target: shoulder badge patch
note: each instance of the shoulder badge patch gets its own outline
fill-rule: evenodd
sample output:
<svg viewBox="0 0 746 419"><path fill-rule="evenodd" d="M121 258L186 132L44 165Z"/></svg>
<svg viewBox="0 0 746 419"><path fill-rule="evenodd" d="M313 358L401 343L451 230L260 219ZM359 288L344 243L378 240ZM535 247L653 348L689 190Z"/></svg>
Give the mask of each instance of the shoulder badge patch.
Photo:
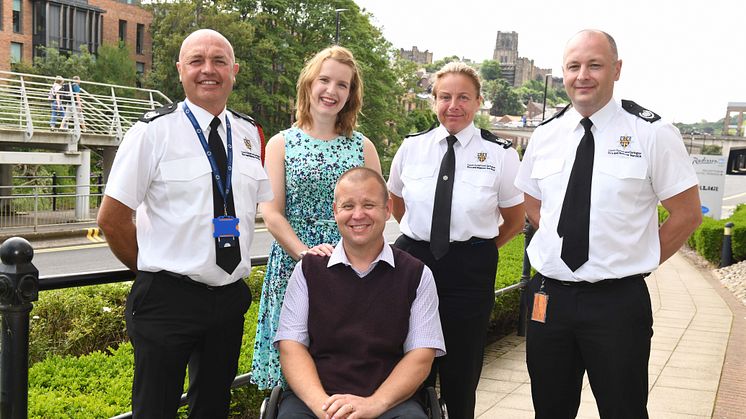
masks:
<svg viewBox="0 0 746 419"><path fill-rule="evenodd" d="M257 126L257 122L251 117L247 115L234 110L233 110L229 108L227 110L231 112L235 117L248 121L253 125Z"/></svg>
<svg viewBox="0 0 746 419"><path fill-rule="evenodd" d="M166 115L175 111L177 107L177 103L171 103L167 105L144 113L138 120L142 122L148 123L164 115Z"/></svg>
<svg viewBox="0 0 746 419"><path fill-rule="evenodd" d="M551 117L541 122L538 126L541 126L546 124L553 120L561 117L561 116L573 105L569 104L567 106L560 111L556 113Z"/></svg>
<svg viewBox="0 0 746 419"><path fill-rule="evenodd" d="M481 129L481 137L485 140L499 145L505 149L511 148L512 142L509 140L498 137L488 130L484 129Z"/></svg>
<svg viewBox="0 0 746 419"><path fill-rule="evenodd" d="M655 113L647 109L642 107L634 102L629 100L623 100L621 101L623 109L629 113L647 121L651 123L661 119L661 117Z"/></svg>
<svg viewBox="0 0 746 419"><path fill-rule="evenodd" d="M418 136L434 130L437 126L439 124L435 123L429 129L419 132L406 135L405 138L413 137Z"/></svg>

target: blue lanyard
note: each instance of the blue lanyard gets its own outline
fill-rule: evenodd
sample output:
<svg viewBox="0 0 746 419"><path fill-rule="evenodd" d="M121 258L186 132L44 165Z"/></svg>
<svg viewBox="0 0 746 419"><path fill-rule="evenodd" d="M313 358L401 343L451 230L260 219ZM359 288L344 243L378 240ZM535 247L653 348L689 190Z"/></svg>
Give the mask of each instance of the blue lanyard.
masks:
<svg viewBox="0 0 746 419"><path fill-rule="evenodd" d="M221 180L220 173L213 155L201 129L196 119L185 102L183 102L183 109L186 115L192 124L195 131L206 154L212 169L213 176L217 185L219 193L223 199L224 205L224 211L227 216L227 198L230 193L232 174L232 161L233 159L231 126L228 118L226 116L225 121L227 136L227 164L225 186Z"/></svg>

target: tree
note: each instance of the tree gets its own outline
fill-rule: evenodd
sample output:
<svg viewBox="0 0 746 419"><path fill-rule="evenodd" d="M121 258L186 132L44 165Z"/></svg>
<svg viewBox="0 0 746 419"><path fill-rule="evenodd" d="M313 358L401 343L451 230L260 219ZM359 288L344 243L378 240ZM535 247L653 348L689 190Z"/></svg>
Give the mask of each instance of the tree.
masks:
<svg viewBox="0 0 746 419"><path fill-rule="evenodd" d="M214 28L231 40L240 69L234 91L229 100L229 106L253 116L261 123L268 136L288 127L293 122L297 78L306 60L322 49L331 45L334 41L337 8L349 9L340 14L340 44L350 49L359 63L364 83L364 102L358 128L376 144L385 166L408 129L401 101L409 86L411 75L407 67L392 59L395 55L393 47L383 36L380 30L371 24L371 14L362 12L352 0L337 0L333 2L318 0L245 0L231 1L227 0L167 1L163 0L149 4L154 16L151 31L153 38L154 59L153 70L146 83L176 100L184 98L175 66L182 39L197 28Z"/></svg>
<svg viewBox="0 0 746 419"><path fill-rule="evenodd" d="M477 113L474 118L474 123L476 127L482 129L486 129L488 130L492 128L489 116L481 113Z"/></svg>
<svg viewBox="0 0 746 419"><path fill-rule="evenodd" d="M482 62L480 67L480 71L483 81L487 81L496 80L501 77L501 68L499 62L492 60L486 60Z"/></svg>
<svg viewBox="0 0 746 419"><path fill-rule="evenodd" d="M451 62L460 61L460 57L454 55L451 56L445 57L432 63L425 66L425 68L428 73L432 73L436 72L442 68L446 64Z"/></svg>
<svg viewBox="0 0 746 419"><path fill-rule="evenodd" d="M521 103L519 95L515 92L506 80L501 79L488 81L483 84L483 89L486 99L492 101L492 107L490 110L490 115L518 115L523 113L523 106Z"/></svg>

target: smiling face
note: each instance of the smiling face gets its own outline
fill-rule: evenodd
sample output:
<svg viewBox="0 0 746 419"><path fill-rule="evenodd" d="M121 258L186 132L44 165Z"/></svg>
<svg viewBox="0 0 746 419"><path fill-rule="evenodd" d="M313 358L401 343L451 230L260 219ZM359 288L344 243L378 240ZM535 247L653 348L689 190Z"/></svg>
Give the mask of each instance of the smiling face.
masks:
<svg viewBox="0 0 746 419"><path fill-rule="evenodd" d="M383 233L385 225L391 214L392 204L384 183L372 176L367 176L362 179L354 175L340 179L335 189L335 200L333 205L334 215L336 221L346 249L354 248L358 250L365 249L375 252L379 251L384 241Z"/></svg>
<svg viewBox="0 0 746 419"><path fill-rule="evenodd" d="M480 106L481 100L478 89L473 81L467 75L456 73L447 73L438 80L435 89L435 106L438 119L450 134L456 134L473 122L474 117Z"/></svg>
<svg viewBox="0 0 746 419"><path fill-rule="evenodd" d="M193 103L205 109L214 115L218 115L226 105L228 97L231 92L239 66L235 62L232 49L227 40L217 32L209 30L199 30L188 36L183 43L180 52L177 68L186 97Z"/></svg>
<svg viewBox="0 0 746 419"><path fill-rule="evenodd" d="M612 99L614 83L619 79L622 61L618 59L615 51L606 35L600 32L592 31L583 31L573 37L568 43L565 49L563 67L563 83L575 109L584 117L589 117L604 106Z"/></svg>
<svg viewBox="0 0 746 419"><path fill-rule="evenodd" d="M347 102L350 94L350 89L353 72L352 68L333 59L326 59L321 66L319 74L312 82L310 88L310 112L313 118L332 117L336 118L337 114L341 111Z"/></svg>

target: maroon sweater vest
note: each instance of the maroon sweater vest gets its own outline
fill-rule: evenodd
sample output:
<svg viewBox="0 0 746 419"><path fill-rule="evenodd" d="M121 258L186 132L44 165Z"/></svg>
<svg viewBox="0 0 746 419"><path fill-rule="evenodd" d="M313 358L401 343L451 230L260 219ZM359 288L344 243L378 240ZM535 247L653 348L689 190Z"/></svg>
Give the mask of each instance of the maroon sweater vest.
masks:
<svg viewBox="0 0 746 419"><path fill-rule="evenodd" d="M312 256L303 258L302 268L308 287L309 309L308 315L309 351L314 361L323 387L328 394L352 394L364 397L370 396L385 380L404 355L403 345L409 330L410 308L416 296L424 265L418 260L394 247L395 269L381 260L366 277L359 278L352 268L341 263L327 268L329 257Z"/></svg>

